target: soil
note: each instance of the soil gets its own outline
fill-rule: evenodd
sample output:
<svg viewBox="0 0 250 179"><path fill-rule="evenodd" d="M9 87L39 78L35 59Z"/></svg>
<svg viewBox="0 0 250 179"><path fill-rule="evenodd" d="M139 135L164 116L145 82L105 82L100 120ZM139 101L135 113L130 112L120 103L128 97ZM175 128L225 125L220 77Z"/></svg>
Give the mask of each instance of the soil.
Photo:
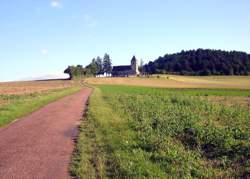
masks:
<svg viewBox="0 0 250 179"><path fill-rule="evenodd" d="M84 111L88 98L92 90L87 88L75 94L63 98L44 107L28 116L20 119L8 126L0 129L0 178L3 179L15 178L24 179L34 178L39 179L48 179L52 178L56 179L71 178L68 169L74 147L74 140L76 139L80 122L83 116Z"/></svg>

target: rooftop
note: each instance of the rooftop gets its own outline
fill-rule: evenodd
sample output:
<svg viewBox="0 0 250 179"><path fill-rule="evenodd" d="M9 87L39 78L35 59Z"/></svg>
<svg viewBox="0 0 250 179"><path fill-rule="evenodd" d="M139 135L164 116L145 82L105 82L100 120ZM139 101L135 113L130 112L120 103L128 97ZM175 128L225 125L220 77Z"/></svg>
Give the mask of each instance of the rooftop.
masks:
<svg viewBox="0 0 250 179"><path fill-rule="evenodd" d="M112 71L124 71L131 70L131 66L129 65L125 66L114 66Z"/></svg>

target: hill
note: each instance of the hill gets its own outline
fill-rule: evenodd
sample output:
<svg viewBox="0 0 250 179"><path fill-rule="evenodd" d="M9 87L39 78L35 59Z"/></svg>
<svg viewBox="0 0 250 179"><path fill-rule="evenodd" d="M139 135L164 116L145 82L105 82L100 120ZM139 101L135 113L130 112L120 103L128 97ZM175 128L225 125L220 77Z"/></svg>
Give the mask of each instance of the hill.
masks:
<svg viewBox="0 0 250 179"><path fill-rule="evenodd" d="M172 54L168 54L155 60L156 61L151 61L147 64L143 66L143 72L151 74L163 74L170 73L168 74L190 75L200 75L204 76L209 75L250 75L250 55L244 52L232 51L228 52L228 51L217 50L203 49L196 49L198 50L181 51L183 52Z"/></svg>

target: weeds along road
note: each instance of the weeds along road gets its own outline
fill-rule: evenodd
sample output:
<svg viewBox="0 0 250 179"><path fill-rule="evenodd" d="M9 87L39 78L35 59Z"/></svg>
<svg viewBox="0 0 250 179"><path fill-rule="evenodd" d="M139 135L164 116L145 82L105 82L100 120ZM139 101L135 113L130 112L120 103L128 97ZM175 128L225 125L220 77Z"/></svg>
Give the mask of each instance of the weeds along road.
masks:
<svg viewBox="0 0 250 179"><path fill-rule="evenodd" d="M0 179L7 179L11 178L26 179L35 178L37 179L44 178L48 179L53 178L58 179L69 178L68 168L73 150L74 146L74 142L73 140L77 135L77 130L83 115L84 109L89 96L91 93L91 89L86 88L75 94L63 98L57 101L52 103L6 127L0 129Z"/></svg>

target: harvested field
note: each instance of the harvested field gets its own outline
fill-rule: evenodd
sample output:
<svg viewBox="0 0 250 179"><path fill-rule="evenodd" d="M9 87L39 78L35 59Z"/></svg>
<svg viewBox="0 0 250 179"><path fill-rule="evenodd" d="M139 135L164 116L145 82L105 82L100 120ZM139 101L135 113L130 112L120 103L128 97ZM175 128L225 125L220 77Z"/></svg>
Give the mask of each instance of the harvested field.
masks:
<svg viewBox="0 0 250 179"><path fill-rule="evenodd" d="M144 86L156 87L171 88L217 88L224 89L228 88L233 89L250 89L250 77L248 76L215 76L203 77L187 76L165 75L159 75L157 79L157 76L153 76L149 78L144 77L128 78L88 78L85 80L87 83L94 84L98 84L121 85Z"/></svg>
<svg viewBox="0 0 250 179"><path fill-rule="evenodd" d="M250 89L250 77L248 76L194 76L180 76L172 75L168 77L170 78L169 79L190 84L191 84L210 85L214 87L235 88L242 89Z"/></svg>
<svg viewBox="0 0 250 179"><path fill-rule="evenodd" d="M0 83L0 94L15 94L19 95L22 94L26 94L38 92L42 92L54 89L60 89L65 88L72 87L78 83L74 81L62 80L57 80L55 81L40 81L22 82L16 82Z"/></svg>

